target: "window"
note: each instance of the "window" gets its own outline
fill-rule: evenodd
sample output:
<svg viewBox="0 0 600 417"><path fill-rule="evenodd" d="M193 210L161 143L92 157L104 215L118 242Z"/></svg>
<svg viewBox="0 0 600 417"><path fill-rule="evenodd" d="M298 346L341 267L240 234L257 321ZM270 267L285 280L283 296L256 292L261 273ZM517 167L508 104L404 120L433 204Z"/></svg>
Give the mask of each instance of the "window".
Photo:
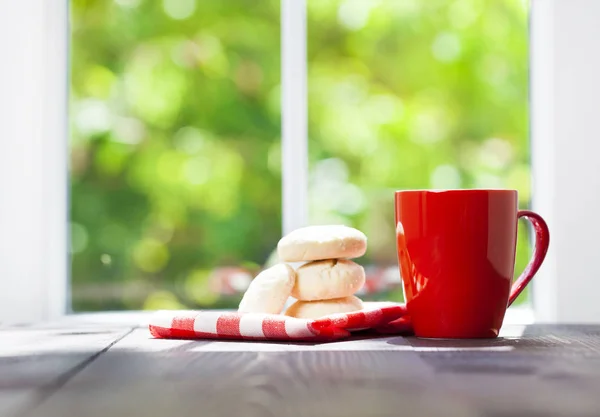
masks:
<svg viewBox="0 0 600 417"><path fill-rule="evenodd" d="M72 2L71 153L71 174L72 302L74 311L199 307L204 308L234 308L253 275L269 261L281 232L280 47L279 3L275 0L254 5L244 0L217 2L186 0L142 1L134 0L109 0L92 2Z"/></svg>
<svg viewBox="0 0 600 417"><path fill-rule="evenodd" d="M182 0L147 2L135 0L72 2L71 153L71 183L72 299L74 311L124 309L196 307L234 307L253 274L268 263L281 232L280 53L279 2L265 2L247 12L248 1L234 0L219 3ZM307 2L309 145L308 212L310 223L348 223L366 232L370 241L369 255L363 260L370 277L362 295L366 298L402 299L396 260L392 220L393 189L404 188L514 187L520 190L522 205L529 203L529 178L527 128L527 10L519 1L454 2L395 2L338 0ZM518 269L528 258L526 233L521 234Z"/></svg>
<svg viewBox="0 0 600 417"><path fill-rule="evenodd" d="M600 305L592 298L598 290L594 237L600 232L593 219L600 206L595 165L597 127L593 110L600 91L600 60L595 43L600 34L597 22L600 6L591 0L521 2L514 0L496 1L418 2L281 0L251 4L246 1L208 2L189 0L150 2L146 0L50 1L33 0L2 7L3 77L2 115L5 134L0 144L0 245L3 255L0 265L0 320L24 321L57 316L65 312L65 299L69 299L67 243L71 235L73 298L75 310L140 308L153 293L155 306L218 305L213 292L201 292L197 301L177 297L187 276L200 268L196 280L204 282L209 267L235 265L245 269L228 274L241 288L251 270L266 262L280 233L307 221L322 222L341 218L369 233L371 249L362 263L384 268L392 263L386 240L377 222L390 189L407 187L503 185L519 188L522 206L531 206L547 218L553 235L549 256L533 285L535 311L543 321L593 321L600 317ZM209 143L230 160L256 163L241 174L216 177L221 187L258 180L264 197L248 210L266 221L254 236L257 247L246 247L247 241L228 241L210 249L217 259L191 251L193 244L186 240L202 221L193 216L184 227L160 215L147 222L148 207L159 207L177 217L177 201L192 200L194 193L166 175L176 164L187 166L200 137L223 139ZM196 123L203 115L182 111L185 100L197 107L203 98L182 90L207 75L188 66L208 58L196 48L199 41L228 58L228 73L207 87L231 92L245 90L226 103L244 116L237 120L218 112L219 127ZM332 183L321 183L322 175L343 185L340 200L352 198L353 206L331 200L321 207L309 204ZM136 176L118 177L143 165L156 175L156 190L145 185L123 189ZM395 152L397 160L386 154L380 167L367 169L356 149L376 154L380 145ZM67 89L69 85L71 196L67 206L66 137ZM87 230L94 227L132 228L107 252L107 232ZM158 156L140 165L141 153L131 151L153 137L147 152L170 154L159 165ZM259 139L263 160L254 160L241 137ZM527 257L526 233L521 233L517 272ZM187 176L201 180L206 176L200 164L189 164ZM152 96L142 87L160 78L167 79L173 89L158 84ZM373 127L378 144L375 151L363 132ZM170 281L155 278L159 269L170 271ZM249 203L258 201L244 189L239 197ZM95 204L111 207L94 219ZM358 111L367 116L339 126ZM205 36L207 26L227 36ZM339 115L325 98L342 103ZM209 69L213 76L222 70L222 60ZM230 226L241 219L221 218L220 223ZM261 124L241 123L260 114ZM119 285L92 286L97 279ZM526 141L531 125L531 155ZM72 204L69 229L65 215ZM531 47L525 42L528 23ZM358 105L351 109L340 97ZM235 306L235 294L225 302ZM161 59L168 53L173 65ZM147 271L134 270L145 263Z"/></svg>
<svg viewBox="0 0 600 417"><path fill-rule="evenodd" d="M449 1L370 1L354 0L318 1L308 1L308 83L310 179L309 205L311 222L340 222L355 225L369 236L369 250L363 262L371 279L364 288L372 297L402 299L398 270L393 220L394 190L417 188L514 188L518 190L521 208L529 207L531 197L528 128L528 5L520 0ZM529 259L530 247L526 225L520 224L516 273L521 273ZM526 302L529 297L524 292L516 304Z"/></svg>

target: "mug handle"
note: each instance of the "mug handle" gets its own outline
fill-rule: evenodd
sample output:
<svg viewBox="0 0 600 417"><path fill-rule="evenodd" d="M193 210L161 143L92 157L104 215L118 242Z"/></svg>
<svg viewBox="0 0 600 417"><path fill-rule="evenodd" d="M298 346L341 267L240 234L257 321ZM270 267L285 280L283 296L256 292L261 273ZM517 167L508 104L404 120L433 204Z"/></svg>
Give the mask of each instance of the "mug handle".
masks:
<svg viewBox="0 0 600 417"><path fill-rule="evenodd" d="M508 307L512 304L538 271L544 260L548 250L549 244L549 230L547 224L540 215L534 212L526 210L518 210L517 219L523 217L531 222L534 228L535 234L535 243L532 258L522 273L512 286L509 298Z"/></svg>

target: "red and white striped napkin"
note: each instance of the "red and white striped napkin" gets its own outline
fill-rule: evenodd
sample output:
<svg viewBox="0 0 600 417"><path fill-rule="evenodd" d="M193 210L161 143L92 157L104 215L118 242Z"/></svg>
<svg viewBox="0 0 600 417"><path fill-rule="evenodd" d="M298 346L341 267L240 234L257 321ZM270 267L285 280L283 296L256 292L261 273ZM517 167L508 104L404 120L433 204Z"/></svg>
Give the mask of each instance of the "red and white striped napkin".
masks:
<svg viewBox="0 0 600 417"><path fill-rule="evenodd" d="M352 332L369 329L376 333L395 334L409 333L412 331L405 304L396 303L366 302L364 309L356 312L330 315L314 320L294 318L282 315L249 313L240 313L232 311L215 310L187 311L159 311L150 319L149 328L152 335L157 338L198 339L259 340L284 341L313 341L324 342L342 339L350 336Z"/></svg>

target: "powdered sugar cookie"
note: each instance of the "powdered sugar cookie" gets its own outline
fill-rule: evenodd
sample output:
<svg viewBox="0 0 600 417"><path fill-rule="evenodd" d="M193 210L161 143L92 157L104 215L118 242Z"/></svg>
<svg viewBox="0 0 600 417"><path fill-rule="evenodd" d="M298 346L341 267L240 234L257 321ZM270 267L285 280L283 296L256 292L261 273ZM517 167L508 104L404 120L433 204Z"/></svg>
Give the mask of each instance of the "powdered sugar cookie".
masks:
<svg viewBox="0 0 600 417"><path fill-rule="evenodd" d="M366 235L357 229L342 225L316 225L297 229L282 238L279 242L277 248L278 255L281 261L288 262L298 262L318 260L340 258L350 259L362 256L366 252L367 244L367 239Z"/></svg>
<svg viewBox="0 0 600 417"><path fill-rule="evenodd" d="M238 312L245 312L273 314L280 314L294 286L296 278L296 274L291 266L284 264L276 264L260 273L253 279L245 293L239 305Z"/></svg>
<svg viewBox="0 0 600 417"><path fill-rule="evenodd" d="M350 260L331 259L329 260L316 261L305 264L296 270L296 281L291 294L295 298L299 300L309 301L314 300L323 300L347 297L356 293L365 284L365 272L362 266Z"/></svg>
<svg viewBox="0 0 600 417"><path fill-rule="evenodd" d="M358 297L353 296L335 299L311 301L297 301L294 303L286 310L285 315L291 317L309 319L314 319L333 314L344 313L349 313L363 309L363 303Z"/></svg>

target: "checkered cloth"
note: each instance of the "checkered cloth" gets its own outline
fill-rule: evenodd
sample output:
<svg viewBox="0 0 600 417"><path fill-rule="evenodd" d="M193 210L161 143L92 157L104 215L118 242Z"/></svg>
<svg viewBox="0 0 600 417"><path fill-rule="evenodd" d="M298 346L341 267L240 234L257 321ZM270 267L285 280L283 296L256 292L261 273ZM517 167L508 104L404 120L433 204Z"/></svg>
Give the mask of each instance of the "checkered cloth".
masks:
<svg viewBox="0 0 600 417"><path fill-rule="evenodd" d="M151 319L149 325L150 333L157 338L199 339L261 340L284 341L311 341L324 342L342 339L350 336L352 332L367 330L377 333L391 334L410 333L412 330L405 305L393 303L366 303L364 309L356 312L331 315L311 320L288 317L283 315L248 313L241 313L230 311L207 310L203 311L159 311Z"/></svg>

